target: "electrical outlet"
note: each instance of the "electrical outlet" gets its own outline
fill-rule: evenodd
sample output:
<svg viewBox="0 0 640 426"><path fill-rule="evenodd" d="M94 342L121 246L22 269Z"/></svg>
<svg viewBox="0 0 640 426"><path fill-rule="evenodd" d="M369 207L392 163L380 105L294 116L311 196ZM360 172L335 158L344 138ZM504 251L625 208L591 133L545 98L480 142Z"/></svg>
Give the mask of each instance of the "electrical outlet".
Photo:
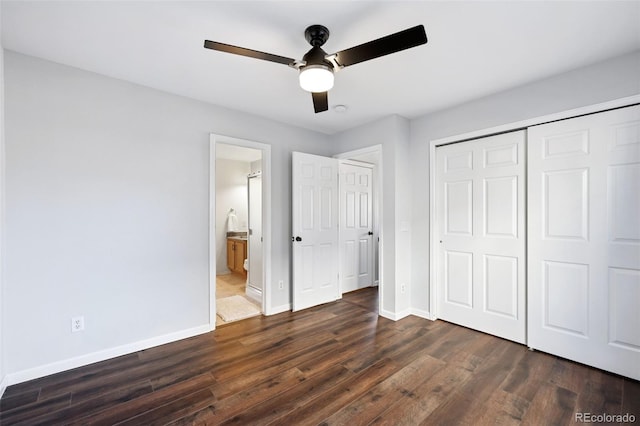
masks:
<svg viewBox="0 0 640 426"><path fill-rule="evenodd" d="M279 290L283 290L284 288L284 281L282 280L280 280L278 286L279 286Z"/></svg>
<svg viewBox="0 0 640 426"><path fill-rule="evenodd" d="M77 317L73 317L71 320L71 330L72 332L76 332L83 331L85 326L84 323L84 318L83 316L79 316Z"/></svg>
<svg viewBox="0 0 640 426"><path fill-rule="evenodd" d="M403 293L404 295L406 288L406 286L403 282L401 285L400 291L401 289L401 293Z"/></svg>

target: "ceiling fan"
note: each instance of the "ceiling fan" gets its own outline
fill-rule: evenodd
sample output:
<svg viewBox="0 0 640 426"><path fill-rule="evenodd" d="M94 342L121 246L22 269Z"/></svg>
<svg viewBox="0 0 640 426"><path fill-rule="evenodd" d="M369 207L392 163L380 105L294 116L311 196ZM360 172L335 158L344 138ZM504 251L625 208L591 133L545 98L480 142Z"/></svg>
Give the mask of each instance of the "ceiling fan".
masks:
<svg viewBox="0 0 640 426"><path fill-rule="evenodd" d="M427 43L427 38L423 24L332 54L328 54L321 48L329 38L329 30L321 25L311 25L305 31L305 38L313 47L299 60L209 40L205 40L204 47L210 49L283 64L299 70L299 84L305 90L311 92L315 113L322 112L328 110L328 90L333 87L334 77L333 72L345 67L421 45Z"/></svg>

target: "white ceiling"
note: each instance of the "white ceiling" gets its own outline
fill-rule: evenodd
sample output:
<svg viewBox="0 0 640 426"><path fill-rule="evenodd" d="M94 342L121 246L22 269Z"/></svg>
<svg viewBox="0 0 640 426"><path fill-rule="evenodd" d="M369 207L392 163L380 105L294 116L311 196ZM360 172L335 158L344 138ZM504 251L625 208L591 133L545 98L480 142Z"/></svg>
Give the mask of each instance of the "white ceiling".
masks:
<svg viewBox="0 0 640 426"><path fill-rule="evenodd" d="M137 1L20 1L2 0L2 45L8 49L294 125L330 134L393 114L414 118L513 87L640 49L640 1L440 1L282 1ZM329 54L419 24L424 24L430 42L426 45L349 67L336 74L336 83L329 95L330 108L338 103L348 106L348 112L340 113L332 110L314 115L310 95L298 87L296 71L287 66L203 49L204 38L299 59L310 47L302 35L306 26L319 23L328 27L332 33L324 48Z"/></svg>

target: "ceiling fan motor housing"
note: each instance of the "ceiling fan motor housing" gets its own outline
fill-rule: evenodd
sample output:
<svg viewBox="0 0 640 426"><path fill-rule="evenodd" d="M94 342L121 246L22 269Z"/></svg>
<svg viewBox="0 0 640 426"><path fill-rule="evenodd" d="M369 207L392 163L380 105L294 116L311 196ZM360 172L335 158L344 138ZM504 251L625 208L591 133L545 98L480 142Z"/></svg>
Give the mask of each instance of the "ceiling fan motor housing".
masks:
<svg viewBox="0 0 640 426"><path fill-rule="evenodd" d="M333 69L333 65L330 61L326 60L327 53L319 46L314 46L303 56L303 60L306 66L313 65L319 65L326 66L330 69Z"/></svg>
<svg viewBox="0 0 640 426"><path fill-rule="evenodd" d="M319 65L328 67L329 70L333 70L333 64L326 59L327 54L321 47L326 42L329 37L329 30L325 27L321 25L311 25L305 31L305 38L313 47L303 56L303 60L306 66Z"/></svg>
<svg viewBox="0 0 640 426"><path fill-rule="evenodd" d="M313 25L308 27L305 31L305 39L313 46L321 46L325 44L329 37L330 33L328 29L324 26L320 25Z"/></svg>

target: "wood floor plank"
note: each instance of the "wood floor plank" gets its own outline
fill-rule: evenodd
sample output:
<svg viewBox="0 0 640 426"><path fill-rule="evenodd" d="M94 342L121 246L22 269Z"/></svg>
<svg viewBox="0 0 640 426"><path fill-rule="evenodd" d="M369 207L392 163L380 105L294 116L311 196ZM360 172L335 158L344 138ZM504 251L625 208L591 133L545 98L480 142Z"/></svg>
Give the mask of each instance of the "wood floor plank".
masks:
<svg viewBox="0 0 640 426"><path fill-rule="evenodd" d="M284 392L257 405L229 419L221 424L226 425L238 424L242 425L259 424L265 424L276 420L304 405L308 402L316 398L318 394L321 394L336 386L339 386L341 382L353 376L353 373L340 365L335 365L332 367L324 370L313 376L307 377Z"/></svg>
<svg viewBox="0 0 640 426"><path fill-rule="evenodd" d="M635 380L629 379L624 379L623 384L623 395L622 393L623 400L621 414L629 414L634 416L637 422L640 422L640 382Z"/></svg>
<svg viewBox="0 0 640 426"><path fill-rule="evenodd" d="M219 400L213 405L202 410L201 416L206 415L203 420L209 424L219 424L233 417L245 412L249 411L255 406L262 402L274 397L301 382L305 380L305 376L298 369L292 368L273 377L264 382L243 390L224 399Z"/></svg>
<svg viewBox="0 0 640 426"><path fill-rule="evenodd" d="M277 327L272 328L266 332L256 333L238 340L242 345L252 345L267 341L272 341L275 335L286 336L295 339L295 337L303 333L307 335L319 330L326 333L326 329L321 329L320 324L329 323L329 320L334 319L339 323L342 318L337 318L335 314L331 313L324 313L320 312L301 321L284 323Z"/></svg>
<svg viewBox="0 0 640 426"><path fill-rule="evenodd" d="M389 359L383 359L363 370L348 379L320 394L313 400L294 411L274 421L266 424L280 425L284 424L293 425L316 425L320 423L335 412L367 392L370 387L374 386L385 378L399 370L401 367Z"/></svg>
<svg viewBox="0 0 640 426"><path fill-rule="evenodd" d="M118 425L127 426L136 426L143 425L147 426L160 425L165 425L169 422L190 415L208 407L212 404L215 399L210 389L204 389L174 400L164 405L159 406L149 410L137 416L130 418L125 421L118 423Z"/></svg>
<svg viewBox="0 0 640 426"><path fill-rule="evenodd" d="M521 424L544 425L572 423L577 412L605 414L631 414L640 420L640 382L546 354L529 351L522 345L442 321L430 321L412 315L395 322L377 315L377 289L367 289L346 294L339 301L301 311L256 317L220 326L216 331L9 387L0 401L0 425L172 424L177 425L246 424L302 425L335 424L429 425L434 424L504 425Z"/></svg>
<svg viewBox="0 0 640 426"><path fill-rule="evenodd" d="M616 414L621 413L623 404L623 390L624 382L613 376L596 370L589 369L589 375L584 387L580 390L576 404L576 412L582 412L605 413Z"/></svg>
<svg viewBox="0 0 640 426"><path fill-rule="evenodd" d="M28 424L30 419L36 418L49 412L56 411L68 407L71 401L71 395L67 389L67 393L64 393L41 402L31 403L16 407L10 410L1 412L0 415L0 425L19 424L21 423Z"/></svg>
<svg viewBox="0 0 640 426"><path fill-rule="evenodd" d="M223 381L255 369L264 368L271 364L276 363L283 362L307 350L309 345L316 343L327 342L331 342L333 339L332 333L326 332L321 335L315 335L291 341L283 345L276 345L268 350L264 350L247 357L232 364L225 365L224 368L217 367L212 370L217 380Z"/></svg>
<svg viewBox="0 0 640 426"><path fill-rule="evenodd" d="M219 380L215 387L215 394L221 399L255 385L266 381L284 371L295 368L309 376L310 372L302 370L299 365L315 360L323 360L335 353L340 353L337 341L331 341L329 342L323 342L295 354L287 359L283 358L278 363L253 369L232 377L228 380L224 381Z"/></svg>
<svg viewBox="0 0 640 426"><path fill-rule="evenodd" d="M200 375L179 383L162 389L162 390L141 396L116 405L112 408L103 410L97 413L86 414L69 424L77 425L85 425L90 422L93 425L112 425L140 415L159 406L167 404L174 400L209 387L215 383L213 376L208 373Z"/></svg>
<svg viewBox="0 0 640 426"><path fill-rule="evenodd" d="M556 362L556 357L548 354L536 351L530 351L515 367L506 378L501 387L505 391L509 393L525 399L531 402L543 383L549 381L552 370Z"/></svg>
<svg viewBox="0 0 640 426"><path fill-rule="evenodd" d="M461 424L470 423L481 415L485 409L485 404L491 396L522 357L526 355L527 350L523 346L515 345L510 342L501 339L495 342L495 350L487 360L477 368L473 375L463 388L458 390L452 397L434 411L427 420L436 424L448 422ZM464 407L464 410L454 408Z"/></svg>
<svg viewBox="0 0 640 426"><path fill-rule="evenodd" d="M110 360L106 363L97 363L56 374L51 375L38 379L13 386L8 389L6 393L8 395L15 391L20 391L32 389L40 389L40 399L45 399L67 393L69 387L73 387L78 383L82 383L95 377L99 377L112 372L121 372L136 366L140 364L138 353L118 357Z"/></svg>
<svg viewBox="0 0 640 426"><path fill-rule="evenodd" d="M390 406L406 395L412 395L415 388L446 363L428 355L420 357L376 385L360 397L340 409L324 420L325 425L366 424L372 421Z"/></svg>
<svg viewBox="0 0 640 426"><path fill-rule="evenodd" d="M539 424L540 419L544 419L545 424L554 425L562 425L569 424L575 419L577 395L573 392L567 389L555 385L551 383L545 383L537 393L530 405L522 420L526 424Z"/></svg>
<svg viewBox="0 0 640 426"><path fill-rule="evenodd" d="M373 364L379 359L385 358L399 350L405 345L412 342L416 339L420 338L426 333L423 328L418 326L393 334L387 338L381 339L376 339L373 350L362 354L345 363L345 367L357 372Z"/></svg>
<svg viewBox="0 0 640 426"><path fill-rule="evenodd" d="M577 394L582 390L589 379L590 369L588 366L581 364L565 360L557 357L549 381L549 382L563 388L571 391Z"/></svg>
<svg viewBox="0 0 640 426"><path fill-rule="evenodd" d="M14 393L13 395L5 396L0 401L0 412L5 412L11 410L20 406L31 404L37 402L40 392L40 388L30 390L20 393Z"/></svg>
<svg viewBox="0 0 640 426"><path fill-rule="evenodd" d="M479 414L479 416L473 419L474 423L480 425L488 425L492 424L499 425L516 425L521 423L524 415L528 410L531 402L515 394L507 392L498 387L491 395L484 405L484 409Z"/></svg>
<svg viewBox="0 0 640 426"><path fill-rule="evenodd" d="M375 419L371 424L389 426L402 425L411 426L421 424L433 411L444 403L458 389L462 387L472 376L471 372L457 365L448 364L443 368L439 369L433 376L429 377L411 393L405 395Z"/></svg>
<svg viewBox="0 0 640 426"><path fill-rule="evenodd" d="M86 417L114 406L137 398L141 396L149 394L153 392L151 384L146 379L145 381L131 384L127 387L119 388L113 391L96 395L94 399L83 400L80 402L74 402L73 393L70 404L61 409L51 410L40 416L33 419L34 423L47 425L64 423L68 419L80 417Z"/></svg>

